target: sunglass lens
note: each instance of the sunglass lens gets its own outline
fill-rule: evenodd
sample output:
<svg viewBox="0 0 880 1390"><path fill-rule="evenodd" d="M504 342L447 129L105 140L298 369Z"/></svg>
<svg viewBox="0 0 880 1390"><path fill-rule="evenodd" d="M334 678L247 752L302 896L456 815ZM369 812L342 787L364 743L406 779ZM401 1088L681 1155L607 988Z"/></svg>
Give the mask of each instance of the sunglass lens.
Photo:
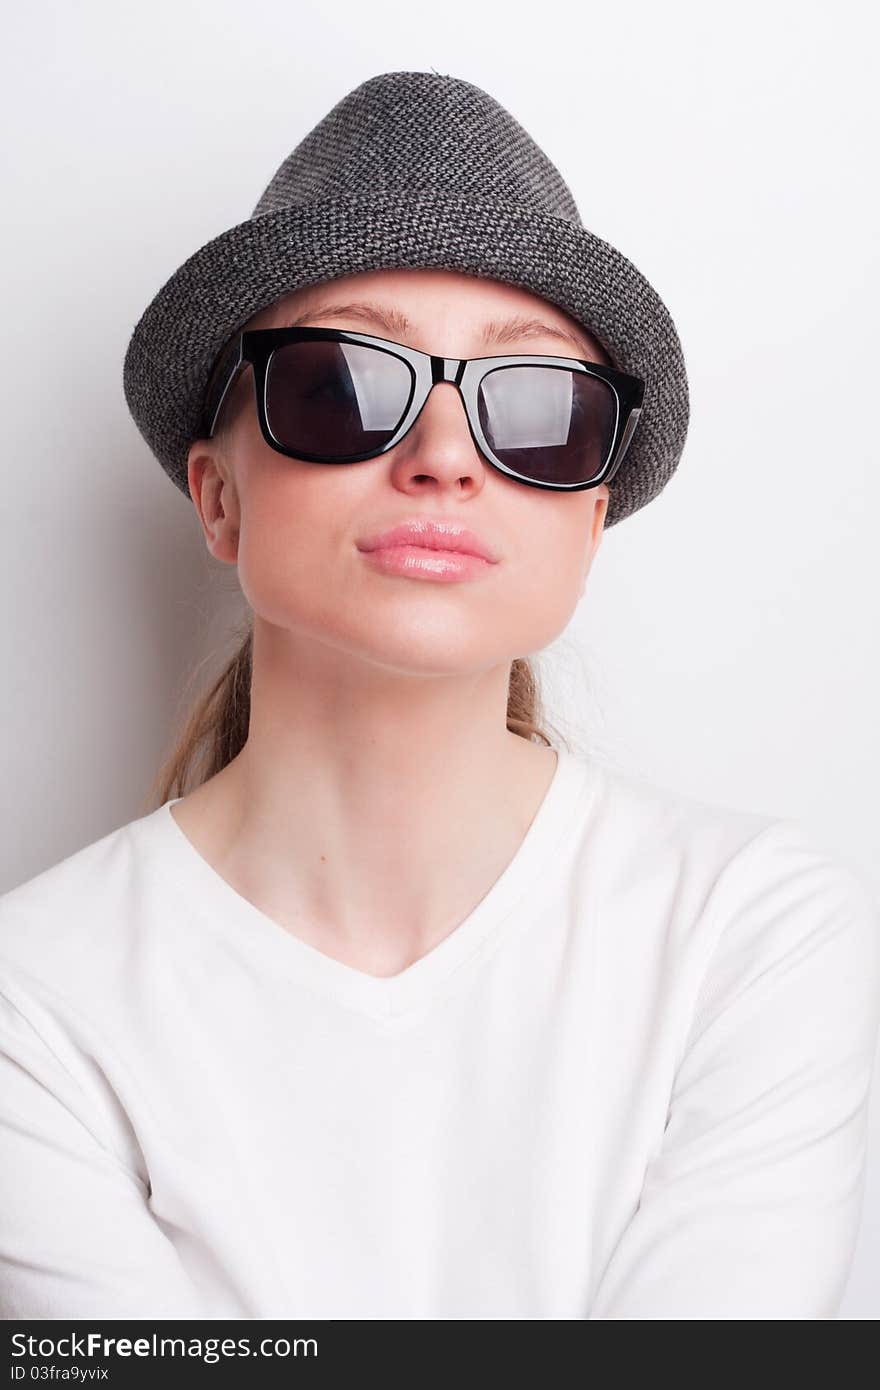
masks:
<svg viewBox="0 0 880 1390"><path fill-rule="evenodd" d="M387 352L364 345L323 340L287 343L275 349L267 365L266 414L270 431L279 444L293 452L330 461L339 461L381 449L393 436L409 406L415 378L407 362Z"/></svg>
<svg viewBox="0 0 880 1390"><path fill-rule="evenodd" d="M566 368L529 365L500 367L483 378L479 393L479 419L487 441L501 462L515 473L538 482L573 484L594 480L607 461L614 438L617 415L617 397L611 385L598 378Z"/></svg>

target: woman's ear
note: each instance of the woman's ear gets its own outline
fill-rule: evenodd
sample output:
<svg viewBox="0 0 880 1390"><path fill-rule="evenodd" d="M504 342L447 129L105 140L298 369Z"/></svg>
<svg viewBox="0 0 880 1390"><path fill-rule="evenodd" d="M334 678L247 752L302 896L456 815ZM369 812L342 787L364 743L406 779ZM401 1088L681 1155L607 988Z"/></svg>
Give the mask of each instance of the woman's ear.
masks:
<svg viewBox="0 0 880 1390"><path fill-rule="evenodd" d="M610 498L608 485L602 484L596 491L589 541L585 557L584 570L579 593L579 597L583 596L590 569L604 534L604 524Z"/></svg>
<svg viewBox="0 0 880 1390"><path fill-rule="evenodd" d="M232 472L226 460L223 436L208 439L198 439L191 444L187 462L189 490L211 554L224 562L232 564L237 563L240 522L240 506Z"/></svg>

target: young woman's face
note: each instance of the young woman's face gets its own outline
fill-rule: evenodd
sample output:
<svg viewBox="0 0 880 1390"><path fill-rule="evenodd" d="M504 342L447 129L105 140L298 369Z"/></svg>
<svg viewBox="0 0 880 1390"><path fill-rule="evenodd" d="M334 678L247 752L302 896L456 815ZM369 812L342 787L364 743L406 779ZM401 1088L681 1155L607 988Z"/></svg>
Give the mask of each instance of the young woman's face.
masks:
<svg viewBox="0 0 880 1390"><path fill-rule="evenodd" d="M195 441L188 454L189 485L212 555L237 566L242 589L255 615L271 624L391 669L440 674L482 670L541 650L565 628L579 600L602 532L609 496L608 486L567 493L528 487L506 477L484 460L471 437L461 397L452 383L436 384L411 431L388 454L347 466L324 465L283 457L264 442L257 417L251 368L242 372L222 414L228 426L220 438ZM487 354L480 337L486 323L525 315L575 335L568 345L549 333L508 340L497 352L564 355L608 363L600 344L563 311L524 289L446 269L367 272L300 289L253 317L249 328L281 327L318 306L341 305L339 312L314 319L315 326L339 327L396 339L428 353L465 358ZM498 560L452 582L385 571L358 548L363 539L405 521L424 518L455 522L478 534ZM349 307L356 301L402 312L411 324L408 334L394 334Z"/></svg>

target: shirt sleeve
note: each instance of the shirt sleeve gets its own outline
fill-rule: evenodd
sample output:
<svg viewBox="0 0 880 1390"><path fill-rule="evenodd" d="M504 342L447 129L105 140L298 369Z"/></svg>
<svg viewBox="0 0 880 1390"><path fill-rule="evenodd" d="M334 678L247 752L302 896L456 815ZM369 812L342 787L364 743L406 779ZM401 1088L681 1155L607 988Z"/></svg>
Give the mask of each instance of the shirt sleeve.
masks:
<svg viewBox="0 0 880 1390"><path fill-rule="evenodd" d="M150 1212L145 1185L93 1132L85 1093L20 1010L0 992L0 1258L0 1316L5 1320L104 1318L203 1318L206 1314L173 1245Z"/></svg>
<svg viewBox="0 0 880 1390"><path fill-rule="evenodd" d="M868 1111L880 1014L880 918L867 885L855 871L814 845L808 831L792 820L775 820L734 857L718 880L708 908L719 928L675 1075L662 1143L647 1168L638 1206L599 1278L589 1319L829 1319L837 1317L855 1251L865 1183Z"/></svg>

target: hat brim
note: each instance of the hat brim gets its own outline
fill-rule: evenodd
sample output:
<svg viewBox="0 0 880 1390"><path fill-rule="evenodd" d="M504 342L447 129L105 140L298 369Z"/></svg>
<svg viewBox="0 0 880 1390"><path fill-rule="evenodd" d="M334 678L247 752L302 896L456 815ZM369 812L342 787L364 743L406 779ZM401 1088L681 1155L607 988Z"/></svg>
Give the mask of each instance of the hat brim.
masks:
<svg viewBox="0 0 880 1390"><path fill-rule="evenodd" d="M606 349L614 365L646 382L642 414L626 456L611 486L606 529L653 499L673 474L684 446L689 420L688 382L682 349L670 312L646 278L622 253L587 229L561 217L536 213L511 200L464 198L450 191L431 189L336 198L283 208L237 224L205 244L185 261L153 298L133 331L124 360L123 387L128 407L142 436L175 485L188 497L187 458L191 443L202 435L204 394L211 367L230 337L261 309L303 286L375 269L443 267L520 286L552 302L582 324Z"/></svg>

